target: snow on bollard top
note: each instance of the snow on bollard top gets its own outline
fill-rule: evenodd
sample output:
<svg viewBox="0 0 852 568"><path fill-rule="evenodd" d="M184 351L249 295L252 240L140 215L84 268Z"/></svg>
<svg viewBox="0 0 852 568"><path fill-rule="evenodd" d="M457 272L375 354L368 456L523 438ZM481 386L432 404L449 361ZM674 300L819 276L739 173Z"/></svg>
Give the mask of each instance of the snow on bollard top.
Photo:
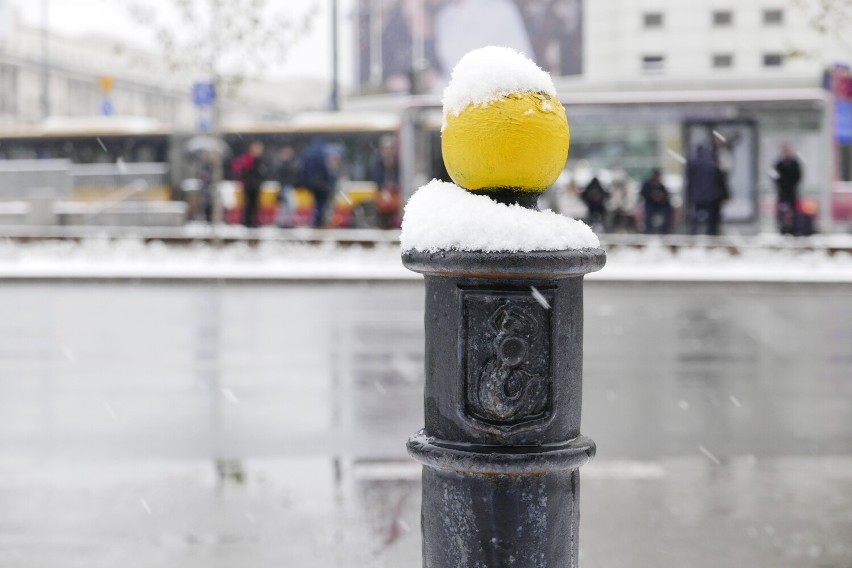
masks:
<svg viewBox="0 0 852 568"><path fill-rule="evenodd" d="M450 81L443 93L443 118L442 131L446 128L448 115L457 116L470 105L485 106L501 98L514 93L540 92L555 98L556 92L551 76L525 56L513 49L504 47L489 46L467 52L453 69Z"/></svg>
<svg viewBox="0 0 852 568"><path fill-rule="evenodd" d="M556 180L567 161L570 143L570 131L565 111L558 99L550 76L522 54L509 48L485 47L467 53L453 70L451 80L444 92L441 144L444 163L452 180L466 190L484 192L499 190L521 191L528 195L543 192Z"/></svg>
<svg viewBox="0 0 852 568"><path fill-rule="evenodd" d="M402 251L438 252L448 250L494 252L522 252L596 248L600 245L599 239L585 223L549 211L537 211L514 204L508 205L496 202L487 196L471 193L452 183L434 180L418 190L406 204L400 238Z"/></svg>
<svg viewBox="0 0 852 568"><path fill-rule="evenodd" d="M442 130L442 153L446 168L455 183L434 180L419 189L410 199L405 207L400 238L403 252L473 251L486 252L515 252L556 251L599 248L599 240L586 224L551 212L526 208L517 203L530 204L557 179L567 160L570 141L570 132L564 109L558 100L550 76L521 54L508 48L485 47L466 54L453 71L451 80L444 93L444 126Z"/></svg>

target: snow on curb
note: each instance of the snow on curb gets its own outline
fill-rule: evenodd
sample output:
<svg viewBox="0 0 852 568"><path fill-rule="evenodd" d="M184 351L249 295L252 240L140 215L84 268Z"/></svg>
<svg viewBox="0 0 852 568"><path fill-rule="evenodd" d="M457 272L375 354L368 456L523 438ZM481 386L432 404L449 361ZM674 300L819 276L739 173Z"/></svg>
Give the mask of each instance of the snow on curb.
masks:
<svg viewBox="0 0 852 568"><path fill-rule="evenodd" d="M369 248L283 243L265 243L255 247L235 244L218 249L212 246L168 247L158 242L122 241L51 242L24 244L0 244L0 281L31 280L59 281L92 280L168 280L289 281L312 280L345 281L363 280L396 281L417 281L423 277L402 267L398 247L386 245ZM743 283L852 283L852 254L840 253L830 256L819 252L755 249L734 257L722 249L683 249L675 255L665 247L650 246L643 250L619 249L608 253L607 269L587 276L590 281L626 282Z"/></svg>
<svg viewBox="0 0 852 568"><path fill-rule="evenodd" d="M169 247L157 241L146 244L138 240L124 239L113 241L97 239L78 243L70 241L51 241L29 244L0 244L0 280L69 280L82 279L115 280L411 280L420 276L404 269L399 258L399 250L395 245L378 244L371 248L343 248L332 244L310 245L281 242L267 242L254 247L239 243L218 248L208 245L196 245L185 247Z"/></svg>

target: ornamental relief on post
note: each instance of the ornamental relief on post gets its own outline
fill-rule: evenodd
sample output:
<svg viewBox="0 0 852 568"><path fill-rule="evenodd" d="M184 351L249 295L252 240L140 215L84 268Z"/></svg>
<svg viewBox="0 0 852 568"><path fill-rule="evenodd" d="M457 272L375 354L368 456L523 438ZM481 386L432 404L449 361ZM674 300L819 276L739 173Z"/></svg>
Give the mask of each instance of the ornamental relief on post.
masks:
<svg viewBox="0 0 852 568"><path fill-rule="evenodd" d="M491 292L465 291L463 297L464 321L464 414L478 429L505 435L535 424L550 417L552 410L552 390L550 312L527 292ZM544 289L545 298L552 302L552 294Z"/></svg>

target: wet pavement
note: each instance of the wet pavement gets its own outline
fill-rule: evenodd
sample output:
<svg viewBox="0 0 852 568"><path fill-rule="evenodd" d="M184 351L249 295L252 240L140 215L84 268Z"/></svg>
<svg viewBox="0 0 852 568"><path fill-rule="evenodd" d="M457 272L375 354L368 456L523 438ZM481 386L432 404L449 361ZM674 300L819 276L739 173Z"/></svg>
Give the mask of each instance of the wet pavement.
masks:
<svg viewBox="0 0 852 568"><path fill-rule="evenodd" d="M104 566L419 566L419 468L404 456L404 439L422 425L422 286L417 282L280 284L20 283L0 285L0 567ZM584 431L598 443L598 457L582 470L581 566L585 567L708 566L852 567L852 289L843 285L588 283L586 289Z"/></svg>

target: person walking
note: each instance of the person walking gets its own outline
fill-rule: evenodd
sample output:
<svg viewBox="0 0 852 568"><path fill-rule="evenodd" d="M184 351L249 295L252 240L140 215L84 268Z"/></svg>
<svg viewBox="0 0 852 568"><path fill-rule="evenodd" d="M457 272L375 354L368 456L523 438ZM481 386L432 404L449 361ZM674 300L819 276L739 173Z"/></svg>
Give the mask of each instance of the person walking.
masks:
<svg viewBox="0 0 852 568"><path fill-rule="evenodd" d="M721 216L720 210L723 196L721 175L709 148L703 145L698 145L695 152L688 160L686 166L686 177L688 202L689 228L691 234L698 234L699 227L703 227L707 235L718 235L720 230Z"/></svg>
<svg viewBox="0 0 852 568"><path fill-rule="evenodd" d="M794 235L798 234L798 188L802 175L802 169L793 149L789 144L785 143L782 147L782 156L776 163L774 167L776 189L777 187L777 216L780 233Z"/></svg>
<svg viewBox="0 0 852 568"><path fill-rule="evenodd" d="M378 154L374 159L372 170L372 180L377 186L377 192L375 206L379 228L386 229L399 228L401 220L402 197L399 176L398 149L395 139L391 137L381 139Z"/></svg>
<svg viewBox="0 0 852 568"><path fill-rule="evenodd" d="M662 182L660 168L655 168L648 179L644 181L640 193L644 202L645 222L645 234L667 234L671 232L672 210L669 191Z"/></svg>
<svg viewBox="0 0 852 568"><path fill-rule="evenodd" d="M610 232L619 233L636 232L636 221L634 213L637 201L636 191L625 171L621 168L616 168L613 172L609 190L609 198L608 207L610 211L608 227Z"/></svg>
<svg viewBox="0 0 852 568"><path fill-rule="evenodd" d="M599 180L597 176L594 176L581 193L581 198L587 207L588 211L587 224L597 231L601 231L605 230L606 213L606 202L609 198L609 194Z"/></svg>
<svg viewBox="0 0 852 568"><path fill-rule="evenodd" d="M280 190L278 198L279 206L276 223L280 227L288 227L291 223L290 212L292 208L293 193L298 182L300 167L295 150L292 145L285 145L280 148L278 155L279 159L275 169L275 176L280 186Z"/></svg>
<svg viewBox="0 0 852 568"><path fill-rule="evenodd" d="M268 176L268 169L263 159L264 145L261 141L255 140L250 143L248 150L233 161L231 168L235 179L242 181L244 201L244 226L249 227L258 227L258 206L261 186Z"/></svg>
<svg viewBox="0 0 852 568"><path fill-rule="evenodd" d="M213 180L215 155L211 152L204 152L201 156L197 168L196 176L199 181L199 186L203 216L207 223L212 223L214 219L214 193Z"/></svg>
<svg viewBox="0 0 852 568"><path fill-rule="evenodd" d="M318 137L313 139L303 156L299 184L312 192L314 198L315 206L312 225L316 228L324 226L325 222L325 211L328 203L334 192L336 184L336 172L329 159L335 153L329 153L323 140ZM339 164L339 154L336 160Z"/></svg>

